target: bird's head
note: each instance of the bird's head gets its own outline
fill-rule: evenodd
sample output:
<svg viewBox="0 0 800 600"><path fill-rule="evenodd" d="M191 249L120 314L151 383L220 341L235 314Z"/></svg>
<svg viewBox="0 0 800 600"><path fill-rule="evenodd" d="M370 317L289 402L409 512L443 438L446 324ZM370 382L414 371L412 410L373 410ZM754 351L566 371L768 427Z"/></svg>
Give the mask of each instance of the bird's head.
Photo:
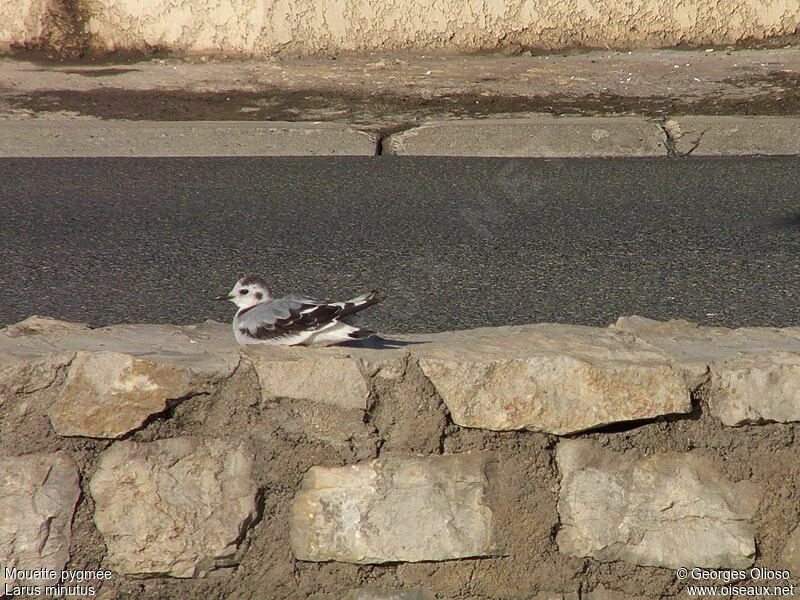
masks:
<svg viewBox="0 0 800 600"><path fill-rule="evenodd" d="M260 303L271 300L271 294L265 281L259 277L253 276L245 276L237 281L231 292L226 295L219 296L214 300L229 300L240 308L248 308Z"/></svg>

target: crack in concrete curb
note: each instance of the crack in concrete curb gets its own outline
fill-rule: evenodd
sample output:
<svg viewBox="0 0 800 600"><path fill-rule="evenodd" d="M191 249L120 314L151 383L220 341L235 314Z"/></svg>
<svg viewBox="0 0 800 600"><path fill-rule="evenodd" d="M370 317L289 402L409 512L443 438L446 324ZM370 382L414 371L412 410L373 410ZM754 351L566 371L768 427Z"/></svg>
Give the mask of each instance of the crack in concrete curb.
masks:
<svg viewBox="0 0 800 600"><path fill-rule="evenodd" d="M678 122L667 116L661 120L659 125L665 135L664 144L668 157L673 158L684 158L690 156L700 145L703 137L708 129L704 129L695 140L692 142L692 146L685 152L680 151L677 146L678 140L682 138L685 134L682 130Z"/></svg>

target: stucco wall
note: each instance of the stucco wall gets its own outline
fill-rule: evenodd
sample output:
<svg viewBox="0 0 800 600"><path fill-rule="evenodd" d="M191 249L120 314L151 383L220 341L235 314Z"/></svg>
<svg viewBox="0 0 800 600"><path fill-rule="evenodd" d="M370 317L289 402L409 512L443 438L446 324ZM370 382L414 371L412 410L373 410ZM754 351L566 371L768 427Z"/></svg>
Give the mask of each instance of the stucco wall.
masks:
<svg viewBox="0 0 800 600"><path fill-rule="evenodd" d="M6 48L15 43L23 43L40 39L45 33L44 20L49 0L3 0L0 4L0 49Z"/></svg>
<svg viewBox="0 0 800 600"><path fill-rule="evenodd" d="M155 47L177 52L234 54L266 56L281 52L296 54L317 54L343 51L422 50L427 49L478 50L513 44L535 48L594 47L630 48L641 47L666 47L678 44L729 44L743 40L795 34L800 23L800 5L794 0L624 0L612 2L593 0L447 0L435 3L425 0L177 0L4 0L0 9L0 46L43 39L41 15L47 4L84 20L85 43L100 51L121 49L138 50ZM49 27L64 26L50 22Z"/></svg>

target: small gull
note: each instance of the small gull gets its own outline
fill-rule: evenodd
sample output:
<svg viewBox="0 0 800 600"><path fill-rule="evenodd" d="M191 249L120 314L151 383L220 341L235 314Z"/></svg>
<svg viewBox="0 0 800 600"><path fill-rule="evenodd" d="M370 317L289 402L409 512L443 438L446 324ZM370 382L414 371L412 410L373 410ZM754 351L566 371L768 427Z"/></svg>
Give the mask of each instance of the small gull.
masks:
<svg viewBox="0 0 800 600"><path fill-rule="evenodd" d="M216 300L229 300L239 307L233 321L233 333L238 344L259 344L325 346L370 337L374 332L350 323L352 315L383 300L375 290L342 302L330 302L295 293L274 300L265 281L257 276L247 276L238 280L229 294L217 297Z"/></svg>

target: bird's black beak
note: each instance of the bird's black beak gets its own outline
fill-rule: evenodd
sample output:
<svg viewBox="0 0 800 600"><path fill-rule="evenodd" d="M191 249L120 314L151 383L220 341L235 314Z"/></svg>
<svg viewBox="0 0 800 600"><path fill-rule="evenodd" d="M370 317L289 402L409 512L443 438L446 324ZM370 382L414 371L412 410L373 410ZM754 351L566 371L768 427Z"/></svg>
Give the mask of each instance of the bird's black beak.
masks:
<svg viewBox="0 0 800 600"><path fill-rule="evenodd" d="M213 300L218 301L225 300L229 300L231 299L231 295L229 294L224 294L226 295L221 295L214 298L213 299Z"/></svg>

